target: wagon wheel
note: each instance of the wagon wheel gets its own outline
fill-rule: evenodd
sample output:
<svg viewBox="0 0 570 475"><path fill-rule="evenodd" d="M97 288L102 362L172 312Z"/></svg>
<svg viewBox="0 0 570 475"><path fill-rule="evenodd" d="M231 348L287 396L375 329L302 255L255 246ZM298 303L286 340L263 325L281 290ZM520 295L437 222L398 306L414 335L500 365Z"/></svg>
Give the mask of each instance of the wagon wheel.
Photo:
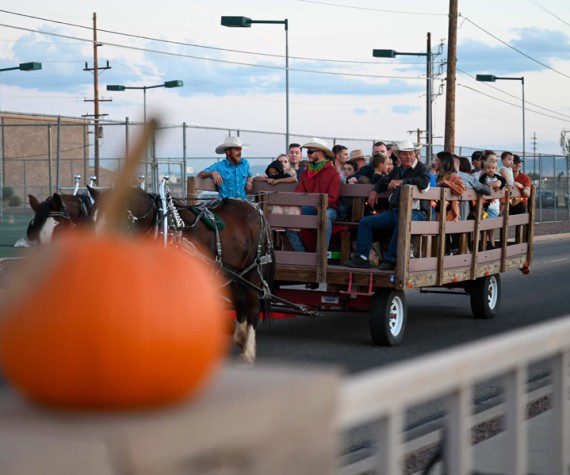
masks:
<svg viewBox="0 0 570 475"><path fill-rule="evenodd" d="M473 314L476 318L487 319L494 318L497 313L500 304L501 290L500 274L495 274L476 279L472 284L470 290L470 297L471 307Z"/></svg>
<svg viewBox="0 0 570 475"><path fill-rule="evenodd" d="M407 317L407 310L405 293L400 290L382 289L375 292L372 298L369 322L371 337L375 344L386 346L395 346L402 343L406 325Z"/></svg>

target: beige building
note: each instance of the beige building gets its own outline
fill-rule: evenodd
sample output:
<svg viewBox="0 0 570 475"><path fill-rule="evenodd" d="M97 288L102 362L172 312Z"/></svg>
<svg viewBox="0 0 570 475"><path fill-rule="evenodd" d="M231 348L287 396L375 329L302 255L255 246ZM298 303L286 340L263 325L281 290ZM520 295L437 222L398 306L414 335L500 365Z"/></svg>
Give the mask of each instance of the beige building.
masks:
<svg viewBox="0 0 570 475"><path fill-rule="evenodd" d="M58 146L58 118L54 116L45 116L10 113L0 113L0 159L2 166L1 185L12 188L14 193L27 202L27 194L33 194L42 200L56 190L57 184L61 190L73 186L75 174L81 174L84 179L93 173L88 166L91 147L88 122L82 119L60 118L59 147ZM59 155L59 168L57 161Z"/></svg>

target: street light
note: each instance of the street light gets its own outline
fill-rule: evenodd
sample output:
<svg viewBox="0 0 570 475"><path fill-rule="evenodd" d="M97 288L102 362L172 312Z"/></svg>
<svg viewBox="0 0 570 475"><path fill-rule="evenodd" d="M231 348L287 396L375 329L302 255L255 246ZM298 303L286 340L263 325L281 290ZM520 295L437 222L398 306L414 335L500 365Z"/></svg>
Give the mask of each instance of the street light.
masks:
<svg viewBox="0 0 570 475"><path fill-rule="evenodd" d="M501 77L493 75L477 74L475 79L480 82L494 82L498 80L514 80L521 81L522 89L522 144L523 166L523 171L525 171L525 154L526 150L525 145L526 140L525 139L525 96L524 77Z"/></svg>
<svg viewBox="0 0 570 475"><path fill-rule="evenodd" d="M382 58L394 58L397 56L426 56L426 140L427 144L426 155L426 163L429 165L432 159L432 143L433 139L432 124L432 105L433 99L432 80L432 57L433 55L431 51L431 33L427 32L427 43L426 52L400 52L388 49L373 49L373 57Z"/></svg>
<svg viewBox="0 0 570 475"><path fill-rule="evenodd" d="M146 86L136 86L114 85L107 85L107 91L113 91L117 92L124 91L130 89L143 90L143 115L145 125L146 123L146 93L147 89L162 88L160 87L171 88L181 87L184 85L182 80L173 80L171 81L167 81L162 84L158 85Z"/></svg>
<svg viewBox="0 0 570 475"><path fill-rule="evenodd" d="M19 66L0 69L0 72L10 71L13 70L30 71L41 70L42 68L42 63L38 62L31 62L27 63L20 63Z"/></svg>
<svg viewBox="0 0 570 475"><path fill-rule="evenodd" d="M143 120L146 128L147 117L146 114L146 93L147 89L162 88L160 87L171 88L181 87L184 85L182 80L173 80L171 81L167 81L162 84L149 86L136 86L114 85L107 85L107 91L112 91L119 92L131 89L136 90L143 90ZM156 160L156 154L153 154L152 173L153 186L155 191L158 189L158 164ZM145 175L147 175L147 163L145 159Z"/></svg>
<svg viewBox="0 0 570 475"><path fill-rule="evenodd" d="M285 40L286 82L286 151L289 144L289 57L288 34L288 19L282 20L253 20L247 17L239 16L221 16L221 25L224 26L234 28L250 28L252 24L283 24L285 32Z"/></svg>

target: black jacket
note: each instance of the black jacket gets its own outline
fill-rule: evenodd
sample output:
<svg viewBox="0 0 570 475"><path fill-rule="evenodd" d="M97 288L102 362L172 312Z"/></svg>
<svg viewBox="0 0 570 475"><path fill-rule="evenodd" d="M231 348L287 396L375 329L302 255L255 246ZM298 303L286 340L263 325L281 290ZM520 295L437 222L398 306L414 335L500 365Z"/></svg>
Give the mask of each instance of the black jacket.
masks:
<svg viewBox="0 0 570 475"><path fill-rule="evenodd" d="M371 179L375 172L375 168L368 164L360 168L353 176L354 177L358 179L362 176L365 176Z"/></svg>
<svg viewBox="0 0 570 475"><path fill-rule="evenodd" d="M415 168L404 168L400 166L394 168L387 178L378 181L375 185L375 190L379 193L388 190L388 184L393 180L402 180L402 185L415 185L422 191L429 188L430 179L428 170L423 163L418 161ZM391 193L389 197L390 209L399 209L401 187L396 187ZM429 200L420 200L420 210L427 212L431 209Z"/></svg>

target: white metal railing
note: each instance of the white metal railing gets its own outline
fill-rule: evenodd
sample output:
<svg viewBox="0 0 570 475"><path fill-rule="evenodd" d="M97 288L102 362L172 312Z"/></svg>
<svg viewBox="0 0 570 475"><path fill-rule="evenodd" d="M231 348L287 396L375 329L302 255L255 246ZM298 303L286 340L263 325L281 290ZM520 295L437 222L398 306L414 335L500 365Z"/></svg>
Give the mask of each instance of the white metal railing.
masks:
<svg viewBox="0 0 570 475"><path fill-rule="evenodd" d="M527 474L526 393L528 364L551 357L552 365L552 412L550 473L568 475L570 462L570 405L568 401L570 352L570 316L561 319L525 328L473 343L358 375L348 380L342 388L337 422L339 430L346 431L377 420L379 425L376 457L366 463L359 461L362 470L356 465L343 467L343 473L367 473L373 465L378 473L390 475L403 473L403 415L406 407L445 396L447 409L445 445L446 466L449 474L467 474L471 468L472 391L476 383L491 377L504 376L507 450L505 455L512 474Z"/></svg>

